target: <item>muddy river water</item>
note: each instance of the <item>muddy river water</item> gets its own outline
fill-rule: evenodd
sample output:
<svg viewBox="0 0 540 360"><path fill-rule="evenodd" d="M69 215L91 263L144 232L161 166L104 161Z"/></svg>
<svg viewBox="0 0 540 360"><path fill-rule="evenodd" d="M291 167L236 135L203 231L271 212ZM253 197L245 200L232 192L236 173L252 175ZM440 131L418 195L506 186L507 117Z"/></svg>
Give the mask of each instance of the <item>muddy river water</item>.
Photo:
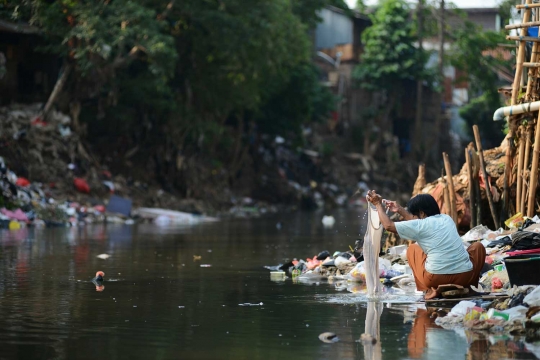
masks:
<svg viewBox="0 0 540 360"><path fill-rule="evenodd" d="M0 359L331 359L536 359L535 352L540 358L540 344L529 343L519 338L477 334L456 330L445 330L437 327L422 308L414 305L392 304L376 305L380 335L376 345L364 345L359 339L366 329L367 303L354 301L355 295L325 282L300 283L289 280L273 282L263 265L275 265L290 257L310 257L322 250L346 250L358 237L363 210L349 210L333 213L337 220L333 229L324 229L321 224L322 213L284 214L265 219L229 220L189 227L161 228L151 225L95 225L84 228L30 229L0 232ZM90 280L99 269L105 272L104 288L99 292ZM334 332L340 340L334 343L323 343L318 336L324 332ZM109 254L109 259L99 259L98 254Z"/></svg>

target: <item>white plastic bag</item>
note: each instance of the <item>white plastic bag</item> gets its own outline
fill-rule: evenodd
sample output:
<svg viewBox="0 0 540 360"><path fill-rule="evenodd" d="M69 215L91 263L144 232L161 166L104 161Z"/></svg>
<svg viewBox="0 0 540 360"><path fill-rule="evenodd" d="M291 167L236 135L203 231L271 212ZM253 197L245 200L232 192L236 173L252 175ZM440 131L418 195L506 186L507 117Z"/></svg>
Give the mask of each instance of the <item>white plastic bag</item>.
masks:
<svg viewBox="0 0 540 360"><path fill-rule="evenodd" d="M458 304L454 306L448 314L448 315L455 316L465 316L468 310L468 309L472 308L476 306L475 302L463 300L458 303Z"/></svg>
<svg viewBox="0 0 540 360"><path fill-rule="evenodd" d="M529 305L530 307L535 306L540 306L540 286L537 286L532 292L525 296L523 302Z"/></svg>
<svg viewBox="0 0 540 360"><path fill-rule="evenodd" d="M528 310L528 308L524 306L520 305L503 311L502 312L509 315L509 321L520 320L526 320L526 314Z"/></svg>

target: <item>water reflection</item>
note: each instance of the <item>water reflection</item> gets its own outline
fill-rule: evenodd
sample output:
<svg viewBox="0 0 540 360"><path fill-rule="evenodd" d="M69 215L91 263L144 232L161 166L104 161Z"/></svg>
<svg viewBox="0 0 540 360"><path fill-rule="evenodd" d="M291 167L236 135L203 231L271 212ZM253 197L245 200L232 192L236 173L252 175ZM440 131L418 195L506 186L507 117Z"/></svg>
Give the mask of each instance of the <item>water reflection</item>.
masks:
<svg viewBox="0 0 540 360"><path fill-rule="evenodd" d="M364 359L369 360L380 360L382 357L382 347L380 333L380 320L383 309L383 304L380 302L369 301L367 304L367 308L365 324L365 331L361 338L364 348Z"/></svg>
<svg viewBox="0 0 540 360"><path fill-rule="evenodd" d="M515 358L533 359L540 355L540 345L523 338L447 330L437 327L427 310L404 305L359 302L366 290L362 284L339 284L338 289L324 280L295 284L290 279L271 281L269 274L262 266L276 264L291 256L308 257L319 251L346 249L355 239L345 233L357 223L358 215L346 213L336 216L336 228L331 231L321 228L319 214L302 214L279 219L284 226L276 230L276 219L249 221L229 221L192 228L157 229L146 227L117 225L0 232L0 359L94 359L98 358L163 359L221 359L228 358L251 359L291 358L296 359L438 359L492 359ZM104 291L99 291L91 280L98 270L105 272ZM323 343L317 338L323 332L334 332L341 340L336 343ZM378 341L374 344L358 342L364 332ZM327 299L350 296L350 301L331 302ZM112 255L106 261L95 256L104 253ZM245 303L265 305L257 306L238 306ZM200 268L201 262L213 267ZM193 262L194 254L203 258ZM390 295L402 295L399 291Z"/></svg>
<svg viewBox="0 0 540 360"><path fill-rule="evenodd" d="M486 332L470 331L460 328L449 330L443 329L435 324L433 313L425 309L419 308L413 321L413 325L407 339L407 348L409 357L413 359L433 359L443 356L448 359L469 359L473 360L494 359L540 359L540 343L527 342L525 338L503 334L491 334ZM407 317L408 310L404 310L404 316Z"/></svg>

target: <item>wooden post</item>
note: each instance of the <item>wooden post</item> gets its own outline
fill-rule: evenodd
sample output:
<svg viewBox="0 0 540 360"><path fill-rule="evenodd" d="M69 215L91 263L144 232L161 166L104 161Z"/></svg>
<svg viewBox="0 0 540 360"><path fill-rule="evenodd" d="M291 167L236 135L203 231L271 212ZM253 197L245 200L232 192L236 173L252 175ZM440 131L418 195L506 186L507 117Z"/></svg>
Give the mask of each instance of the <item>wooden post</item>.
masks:
<svg viewBox="0 0 540 360"><path fill-rule="evenodd" d="M451 216L457 227L458 221L456 203L455 191L451 166L448 155L447 153L443 153L443 157L445 168L448 187L451 213Z"/></svg>
<svg viewBox="0 0 540 360"><path fill-rule="evenodd" d="M476 208L476 212L477 224L475 225L479 225L482 223L483 219L482 202L480 186L479 182L480 166L480 162L479 157L472 141L468 146L469 155L473 169L473 175L475 195Z"/></svg>
<svg viewBox="0 0 540 360"><path fill-rule="evenodd" d="M55 85L42 112L42 116L45 121L53 105L64 86L72 69L72 64L67 64L62 68L62 72Z"/></svg>
<svg viewBox="0 0 540 360"><path fill-rule="evenodd" d="M448 185L447 181L443 180L443 197L446 210L445 210L447 214L451 216L451 202L449 192Z"/></svg>
<svg viewBox="0 0 540 360"><path fill-rule="evenodd" d="M419 167L418 172L418 176L415 182L413 189L413 193L412 195L414 196L420 193L425 186L426 185L425 174L425 164L420 164Z"/></svg>
<svg viewBox="0 0 540 360"><path fill-rule="evenodd" d="M532 164L530 176L529 187L528 201L527 212L527 216L533 218L535 211L535 207L536 189L538 181L538 166L540 147L540 112L537 120L535 132L535 136L532 160Z"/></svg>
<svg viewBox="0 0 540 360"><path fill-rule="evenodd" d="M471 215L471 219L470 228L477 226L477 220L476 205L477 207L476 201L473 172L472 161L470 158L469 150L465 147L465 158L467 167L468 175L468 181L469 203L470 211Z"/></svg>
<svg viewBox="0 0 540 360"><path fill-rule="evenodd" d="M525 132L523 126L520 128L519 149L517 169L517 176L516 183L517 181L516 192L516 211L520 212L521 206L521 198L523 179L523 167L524 159L525 145L526 139L524 139Z"/></svg>
<svg viewBox="0 0 540 360"><path fill-rule="evenodd" d="M527 174L530 174L529 169L531 142L530 144L531 130L530 124L526 129L524 141L525 145L525 150L523 163L522 176L522 189L521 193L520 206L518 211L525 215L526 212L526 200L527 198L525 189L526 181L525 181Z"/></svg>
<svg viewBox="0 0 540 360"><path fill-rule="evenodd" d="M486 197L487 197L491 213L494 223L495 227L498 229L500 226L499 222L495 208L491 191L491 187L486 170L482 146L478 126L474 124L473 130L477 147L480 160L480 166L484 179L486 191Z"/></svg>

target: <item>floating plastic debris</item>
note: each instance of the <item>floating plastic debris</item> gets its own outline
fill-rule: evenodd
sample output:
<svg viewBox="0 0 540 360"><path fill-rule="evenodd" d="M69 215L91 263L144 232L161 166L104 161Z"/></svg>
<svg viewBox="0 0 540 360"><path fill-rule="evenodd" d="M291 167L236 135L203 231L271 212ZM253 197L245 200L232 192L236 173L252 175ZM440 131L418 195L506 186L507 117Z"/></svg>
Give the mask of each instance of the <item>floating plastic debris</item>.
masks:
<svg viewBox="0 0 540 360"><path fill-rule="evenodd" d="M335 333L329 332L325 332L321 334L320 333L319 338L320 340L326 343L334 343L339 341L339 339Z"/></svg>
<svg viewBox="0 0 540 360"><path fill-rule="evenodd" d="M263 304L263 302L259 302L261 303L247 303L239 304L239 306L262 306Z"/></svg>

